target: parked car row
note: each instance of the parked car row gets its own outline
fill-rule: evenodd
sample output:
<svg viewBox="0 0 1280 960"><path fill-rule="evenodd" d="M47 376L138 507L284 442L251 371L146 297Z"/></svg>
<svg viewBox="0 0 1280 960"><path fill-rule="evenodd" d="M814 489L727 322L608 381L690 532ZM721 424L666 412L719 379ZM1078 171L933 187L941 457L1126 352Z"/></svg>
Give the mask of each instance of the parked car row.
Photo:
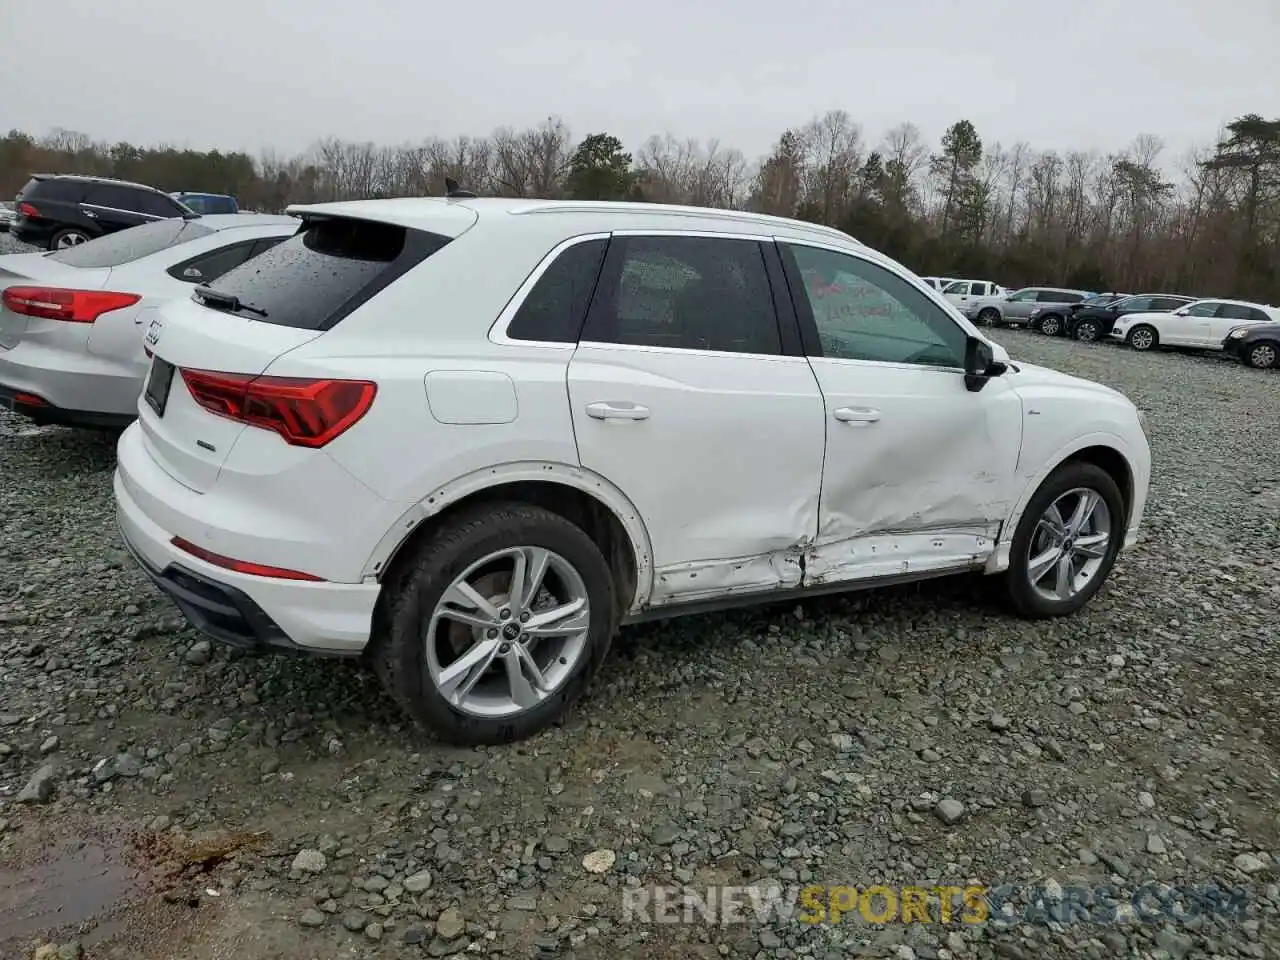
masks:
<svg viewBox="0 0 1280 960"><path fill-rule="evenodd" d="M1089 343L1110 340L1125 342L1140 352L1167 346L1224 351L1249 365L1263 369L1280 366L1280 337L1274 327L1280 319L1280 307L1220 298L1204 299L1173 293L1126 294L1117 292L1094 294L1085 291L1046 287L1030 287L993 296L974 298L956 304L969 319L983 325L1026 326L1051 336L1063 336Z"/></svg>
<svg viewBox="0 0 1280 960"><path fill-rule="evenodd" d="M13 218L7 229L20 241L51 250L59 250L140 225L166 219L188 219L208 213L237 213L235 198L213 194L185 193L168 194L144 184L93 176L34 174L15 197Z"/></svg>
<svg viewBox="0 0 1280 960"><path fill-rule="evenodd" d="M38 415L55 395L70 409L109 391L112 411L132 391L134 422L120 435L113 487L121 536L141 568L201 632L231 646L368 657L394 701L413 718L455 743L499 743L523 738L555 721L583 692L623 623L972 571L999 576L1013 610L1031 619L1069 615L1089 602L1142 525L1152 464L1145 417L1130 401L1108 388L1014 359L903 266L834 229L760 214L648 204L425 198L300 205L278 223L232 215L149 224L53 253L17 255L0 260L0 379L15 407ZM1034 397L1034 430L1026 426L1025 398ZM743 442L743 425L769 446Z"/></svg>

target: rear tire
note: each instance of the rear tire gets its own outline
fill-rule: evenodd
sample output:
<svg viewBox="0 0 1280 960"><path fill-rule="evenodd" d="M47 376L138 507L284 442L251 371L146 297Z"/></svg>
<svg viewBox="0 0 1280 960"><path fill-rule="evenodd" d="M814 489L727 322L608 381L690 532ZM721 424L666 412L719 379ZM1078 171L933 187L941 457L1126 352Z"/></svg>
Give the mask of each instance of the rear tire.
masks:
<svg viewBox="0 0 1280 960"><path fill-rule="evenodd" d="M1050 336L1057 336L1060 334L1062 325L1062 318L1055 314L1051 314L1044 317L1040 318L1039 327L1041 333Z"/></svg>
<svg viewBox="0 0 1280 960"><path fill-rule="evenodd" d="M1258 369L1273 369L1280 365L1280 343L1269 341L1260 341L1250 347L1245 357L1245 361L1248 366Z"/></svg>
<svg viewBox="0 0 1280 960"><path fill-rule="evenodd" d="M583 530L554 512L523 503L484 504L459 515L419 546L384 589L384 615L371 652L372 664L386 690L409 716L447 742L460 745L505 744L532 736L562 717L583 693L608 651L619 617L612 573L598 546ZM546 616L537 599L548 598L562 610L584 600L586 611L548 622L545 631L576 621L561 645L548 631L534 637L523 622ZM514 571L534 569L534 555L542 558L546 572L527 604L512 596ZM478 595L489 604L489 610L467 599ZM525 558L524 568L515 564L516 553Z"/></svg>
<svg viewBox="0 0 1280 960"><path fill-rule="evenodd" d="M1122 494L1111 476L1093 463L1071 462L1060 467L1049 476L1029 502L1019 522L1011 545L1010 566L1004 575L1006 592L1013 609L1023 617L1036 620L1075 614L1098 592L1111 570L1126 533L1126 516ZM1073 512L1080 505L1080 492L1097 499L1094 507L1081 524L1072 529ZM1046 519L1055 508L1064 528L1056 533ZM1033 583L1033 561L1037 570L1044 565L1045 572ZM1060 570L1066 586L1054 596ZM1102 554L1098 556L1085 556L1085 550Z"/></svg>
<svg viewBox="0 0 1280 960"><path fill-rule="evenodd" d="M978 322L990 327L995 326L1000 318L999 311L993 308L985 308L979 312L977 319Z"/></svg>
<svg viewBox="0 0 1280 960"><path fill-rule="evenodd" d="M48 249L54 251L76 246L89 241L92 237L85 231L78 228L65 228L55 233L49 240Z"/></svg>
<svg viewBox="0 0 1280 960"><path fill-rule="evenodd" d="M1155 328L1146 324L1139 324L1129 331L1126 340L1133 349L1144 352L1157 348L1159 344L1159 335Z"/></svg>
<svg viewBox="0 0 1280 960"><path fill-rule="evenodd" d="M1098 341L1101 335L1101 330L1100 326L1096 321L1087 319L1079 322L1076 326L1073 335L1076 340L1081 342L1094 343Z"/></svg>

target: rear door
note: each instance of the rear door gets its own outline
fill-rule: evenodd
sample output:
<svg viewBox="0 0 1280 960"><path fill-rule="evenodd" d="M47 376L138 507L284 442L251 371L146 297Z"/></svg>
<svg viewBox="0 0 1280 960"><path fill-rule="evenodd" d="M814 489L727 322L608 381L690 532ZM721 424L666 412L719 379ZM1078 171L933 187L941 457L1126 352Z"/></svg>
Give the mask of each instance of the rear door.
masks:
<svg viewBox="0 0 1280 960"><path fill-rule="evenodd" d="M615 484L634 503L650 533L655 571L654 604L689 601L704 597L798 586L802 579L801 550L816 537L825 430L822 398L814 374L801 352L776 250L767 238L679 233L614 233L583 332L568 369L568 393L581 464ZM777 320L780 306L790 327L788 332Z"/></svg>
<svg viewBox="0 0 1280 960"><path fill-rule="evenodd" d="M1209 318L1203 346L1216 349L1221 347L1223 341L1234 327L1267 322L1270 318L1259 309L1244 304L1222 303L1212 318Z"/></svg>
<svg viewBox="0 0 1280 960"><path fill-rule="evenodd" d="M1205 344L1209 341L1211 325L1219 309L1225 305L1217 301L1199 301L1159 318L1160 342L1172 345L1187 346L1196 346Z"/></svg>
<svg viewBox="0 0 1280 960"><path fill-rule="evenodd" d="M80 205L81 212L105 233L110 233L151 222L158 217L141 212L138 208L137 196L138 192L124 185L95 183L90 185Z"/></svg>

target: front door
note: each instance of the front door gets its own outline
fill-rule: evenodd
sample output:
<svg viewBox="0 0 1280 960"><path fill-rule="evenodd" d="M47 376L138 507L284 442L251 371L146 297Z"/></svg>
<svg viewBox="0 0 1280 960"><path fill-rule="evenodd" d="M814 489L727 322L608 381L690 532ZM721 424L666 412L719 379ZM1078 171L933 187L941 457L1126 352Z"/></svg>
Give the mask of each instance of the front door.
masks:
<svg viewBox="0 0 1280 960"><path fill-rule="evenodd" d="M1003 319L1007 322L1014 323L1027 323L1031 312L1036 306L1040 291L1035 289L1024 289L1010 296L1008 300L1003 303L1002 310Z"/></svg>
<svg viewBox="0 0 1280 960"><path fill-rule="evenodd" d="M811 362L823 394L828 427L817 542L806 569L809 584L964 567L981 560L994 548L1002 522L1020 491L1016 476L1022 429L1022 402L1006 378L992 378L979 393L966 390L963 369L967 332L901 272L857 253L780 240Z"/></svg>
<svg viewBox="0 0 1280 960"><path fill-rule="evenodd" d="M788 342L779 324L773 292L789 311L775 249L756 240L721 236L614 234L583 332L568 369L568 394L581 464L616 485L634 504L650 534L654 572L653 606L801 585L802 553L816 535L825 428L823 402L812 370L800 349L792 315Z"/></svg>

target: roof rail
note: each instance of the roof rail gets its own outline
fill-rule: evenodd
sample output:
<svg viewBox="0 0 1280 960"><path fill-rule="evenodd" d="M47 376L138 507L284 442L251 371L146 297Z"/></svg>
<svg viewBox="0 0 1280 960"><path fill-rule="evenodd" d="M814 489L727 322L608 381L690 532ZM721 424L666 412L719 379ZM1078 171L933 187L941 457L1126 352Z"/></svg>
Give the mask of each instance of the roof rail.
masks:
<svg viewBox="0 0 1280 960"><path fill-rule="evenodd" d="M616 212L677 217L697 217L728 220L736 222L783 225L792 230L800 229L846 241L860 242L847 233L822 224L765 214L727 209L684 205L619 201L531 201L528 205L511 210L512 215L541 215L557 213L571 213Z"/></svg>

